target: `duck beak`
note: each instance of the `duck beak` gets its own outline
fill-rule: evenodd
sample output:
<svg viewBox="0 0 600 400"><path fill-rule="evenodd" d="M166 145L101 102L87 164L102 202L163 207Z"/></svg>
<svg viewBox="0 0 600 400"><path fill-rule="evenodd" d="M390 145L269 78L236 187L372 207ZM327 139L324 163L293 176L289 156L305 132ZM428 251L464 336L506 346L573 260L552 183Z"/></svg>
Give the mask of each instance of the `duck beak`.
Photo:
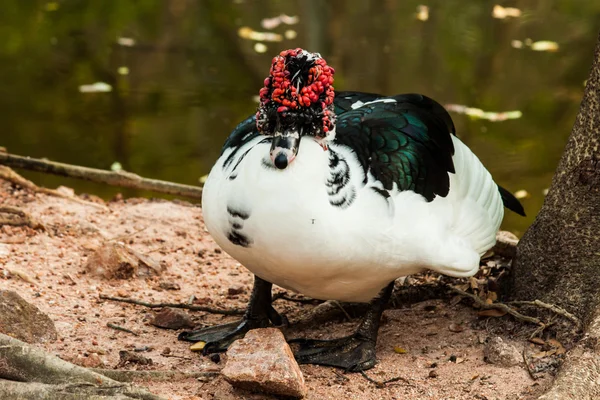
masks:
<svg viewBox="0 0 600 400"><path fill-rule="evenodd" d="M291 129L280 132L276 132L273 138L270 152L270 156L273 163L277 168L283 170L295 159L299 148L300 140L300 134L297 130Z"/></svg>

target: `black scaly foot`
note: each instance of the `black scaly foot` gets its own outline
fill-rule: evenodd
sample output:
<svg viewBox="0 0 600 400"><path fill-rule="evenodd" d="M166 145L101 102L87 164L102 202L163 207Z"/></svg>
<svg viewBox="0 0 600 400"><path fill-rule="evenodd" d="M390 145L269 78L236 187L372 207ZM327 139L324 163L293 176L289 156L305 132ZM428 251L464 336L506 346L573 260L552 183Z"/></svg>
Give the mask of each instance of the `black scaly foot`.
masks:
<svg viewBox="0 0 600 400"><path fill-rule="evenodd" d="M271 305L272 301L271 290L273 284L255 276L254 285L247 309L241 321L209 327L194 331L182 332L178 337L179 340L194 342L202 341L206 343L203 349L203 355L226 351L230 344L234 341L244 336L246 332L252 329L268 327L272 323L275 325L284 325L284 319Z"/></svg>
<svg viewBox="0 0 600 400"><path fill-rule="evenodd" d="M342 368L348 371L358 372L372 368L376 363L376 344L381 315L388 302L393 290L394 282L392 282L375 298L371 301L369 310L355 333L349 336L331 340L295 339L288 341L293 345L298 345L294 355L299 364L315 364L331 366Z"/></svg>

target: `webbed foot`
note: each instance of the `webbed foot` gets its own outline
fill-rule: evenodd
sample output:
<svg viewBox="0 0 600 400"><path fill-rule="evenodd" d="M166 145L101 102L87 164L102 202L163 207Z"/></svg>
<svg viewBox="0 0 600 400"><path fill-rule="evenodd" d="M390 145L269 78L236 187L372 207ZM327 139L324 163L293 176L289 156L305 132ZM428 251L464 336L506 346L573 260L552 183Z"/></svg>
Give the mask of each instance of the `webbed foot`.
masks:
<svg viewBox="0 0 600 400"><path fill-rule="evenodd" d="M295 344L299 345L294 355L298 363L303 364L314 364L332 366L355 372L366 370L372 368L376 363L375 341L357 334L345 337L331 340L295 339L288 341L294 347Z"/></svg>
<svg viewBox="0 0 600 400"><path fill-rule="evenodd" d="M179 334L178 339L193 342L205 342L202 352L204 355L226 351L230 344L244 336L246 332L252 329L268 327L272 323L276 325L283 325L287 323L287 319L281 316L271 305L272 299L271 292L272 284L255 276L255 282L247 309L241 321L204 328L194 331L183 332Z"/></svg>
<svg viewBox="0 0 600 400"><path fill-rule="evenodd" d="M230 344L234 341L243 337L245 333L252 329L266 327L269 325L269 320L251 320L243 318L241 321L204 328L198 330L179 333L178 339L193 342L199 342L201 341L206 343L202 351L203 355L226 351Z"/></svg>

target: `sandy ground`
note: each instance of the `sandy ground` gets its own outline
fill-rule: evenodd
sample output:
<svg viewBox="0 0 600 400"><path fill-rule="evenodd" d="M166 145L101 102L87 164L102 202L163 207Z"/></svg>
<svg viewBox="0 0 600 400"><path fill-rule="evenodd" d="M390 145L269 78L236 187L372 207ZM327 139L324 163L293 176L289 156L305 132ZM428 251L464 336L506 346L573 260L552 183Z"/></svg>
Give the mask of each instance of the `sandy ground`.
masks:
<svg viewBox="0 0 600 400"><path fill-rule="evenodd" d="M0 180L0 204L21 207L44 224L47 231L5 225L0 228L0 288L14 290L51 317L59 333L59 340L41 346L64 359L83 365L90 365L90 354L98 353L104 368L115 368L119 360L119 351L147 347L149 351L138 353L153 360L152 366L128 365L123 368L192 371L219 371L227 360L225 354L217 364L206 357L189 351L187 343L176 341L177 331L156 328L148 323L153 311L144 307L101 300L98 295L124 296L151 302L186 302L194 295L196 304L227 308L244 308L251 288L252 275L242 266L219 249L205 230L200 207L189 203L158 200L128 199L105 203L105 210L66 199L31 193ZM486 323L470 307L441 300L429 301L385 311L378 344L378 365L367 373L371 378L380 381L400 376L404 379L381 388L357 374L344 374L332 368L315 366L301 366L309 389L309 399L532 399L544 391L551 379L547 374L534 382L523 365L507 368L486 364L483 359L483 341L493 334L486 330ZM110 240L124 243L167 268L159 277L108 280L85 273L84 265L94 250ZM146 381L138 383L169 399L260 399L273 397L236 390L219 376L215 378L160 382ZM298 336L335 337L350 332L358 321L333 322L298 332ZM278 310L291 316L313 306L278 300L275 304ZM191 314L198 324L230 321L235 318L197 312ZM139 336L106 327L109 321L137 332ZM16 269L34 279L32 284L7 271ZM534 345L509 337L504 338L519 348ZM178 284L180 290L163 290L160 282ZM242 287L242 294L230 295L228 290ZM450 325L465 327L461 332L452 332ZM394 352L396 346L406 350L405 354Z"/></svg>

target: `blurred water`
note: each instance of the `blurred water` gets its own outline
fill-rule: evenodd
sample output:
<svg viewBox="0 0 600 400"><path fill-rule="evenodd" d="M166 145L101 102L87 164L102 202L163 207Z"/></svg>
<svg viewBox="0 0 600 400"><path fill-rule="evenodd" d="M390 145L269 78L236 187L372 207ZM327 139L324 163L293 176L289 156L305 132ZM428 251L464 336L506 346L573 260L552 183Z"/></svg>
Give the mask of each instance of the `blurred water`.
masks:
<svg viewBox="0 0 600 400"><path fill-rule="evenodd" d="M500 184L514 191L525 189L531 196L523 200L529 218L507 215L505 227L522 233L538 211L575 118L591 61L600 19L600 2L585 0L498 1L498 6L518 8L520 17L492 18L494 1L468 0L401 1L397 0L299 0L295 1L259 0L167 0L4 1L0 15L0 114L3 126L0 132L0 144L13 153L106 169L117 160L126 169L149 177L193 184L211 168L230 129L256 109L255 99L273 55L286 48L301 47L320 52L336 70L336 89L385 93L421 92L445 104L460 104L495 112L521 110L522 118L497 123L453 113L459 136L476 152ZM52 187L63 184L110 198L118 189L63 178L28 173L36 182ZM239 27L281 34L281 42L258 42L238 36ZM260 21L283 14L299 17L296 25L283 24L267 31ZM557 42L558 51L533 51L527 44L514 48L527 39ZM101 81L113 87L111 92L81 93L79 87ZM420 19L416 18L419 5L428 6L427 20L421 7Z"/></svg>

